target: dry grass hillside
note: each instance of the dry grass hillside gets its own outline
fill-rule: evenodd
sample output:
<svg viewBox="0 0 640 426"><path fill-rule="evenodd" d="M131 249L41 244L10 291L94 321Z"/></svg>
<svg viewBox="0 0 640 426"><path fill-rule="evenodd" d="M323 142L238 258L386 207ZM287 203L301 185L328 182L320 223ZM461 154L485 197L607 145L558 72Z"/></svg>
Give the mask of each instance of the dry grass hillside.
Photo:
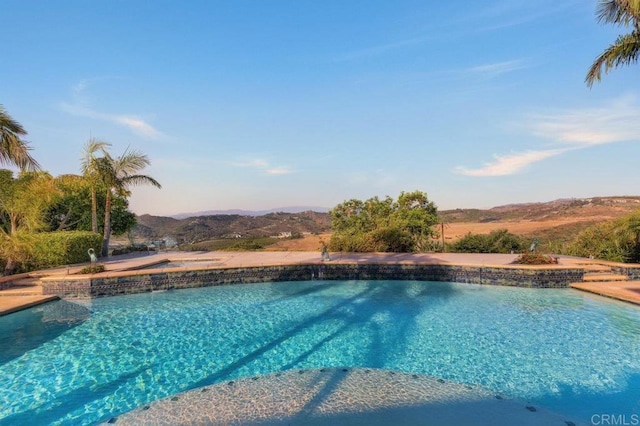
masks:
<svg viewBox="0 0 640 426"><path fill-rule="evenodd" d="M631 213L640 208L640 197L596 197L584 199L565 199L542 203L532 203L501 206L486 210L468 209L458 209L439 212L444 225L445 242L454 242L469 233L480 234L487 234L494 230L505 229L512 233L531 237L568 239L590 225L601 222L613 220Z"/></svg>
<svg viewBox="0 0 640 426"><path fill-rule="evenodd" d="M569 241L583 229L592 224L615 219L640 209L640 197L598 197L583 199L565 199L542 203L513 204L486 209L465 209L445 210L438 212L443 225L438 228L443 231L446 243L452 243L469 233L486 234L499 229L506 229L512 233L532 238L539 238L542 243L554 241L562 243ZM152 240L171 236L181 243L187 243L219 238L235 238L240 235L244 237L276 236L290 233L303 234L304 238L284 239L268 246L267 250L308 251L320 251L323 241L328 242L331 237L329 214L310 211L296 214L284 213L273 213L261 216L227 215L214 215L177 219L145 215L138 217L136 236L138 240Z"/></svg>
<svg viewBox="0 0 640 426"><path fill-rule="evenodd" d="M487 234L498 229L507 229L509 232L527 237L538 238L542 241L556 240L561 242L570 240L582 230L592 224L616 219L640 209L640 197L595 197L586 199L565 199L542 203L513 204L486 209L464 209L446 210L438 212L445 228L440 227L439 231L443 230L446 243L452 243L469 233L478 234ZM321 235L308 235L301 239L282 241L270 246L269 250L317 251L321 249L321 240L328 241L331 233L325 233Z"/></svg>

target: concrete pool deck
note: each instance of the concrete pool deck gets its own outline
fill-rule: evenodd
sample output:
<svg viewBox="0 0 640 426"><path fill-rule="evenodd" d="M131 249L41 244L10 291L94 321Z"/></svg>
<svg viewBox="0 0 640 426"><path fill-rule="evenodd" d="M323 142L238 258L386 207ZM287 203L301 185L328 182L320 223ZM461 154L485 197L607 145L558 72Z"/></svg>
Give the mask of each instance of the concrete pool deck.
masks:
<svg viewBox="0 0 640 426"><path fill-rule="evenodd" d="M215 264L215 268L231 268L309 264L389 264L412 265L446 265L500 267L509 268L517 255L513 254L424 253L330 253L331 260L324 263L319 252L235 252L219 251L217 252L154 252L110 257L101 261L110 276L124 276L133 274L136 269L146 268L170 261L177 262L208 262ZM3 290L0 281L0 316L4 315L57 299L57 297L41 294L41 288L36 285L24 286L19 285ZM572 288L640 305L640 281L613 281L599 280L594 282L584 282L572 284ZM558 265L527 266L517 265L529 269L551 269L559 267L574 267L584 269L585 273L598 274L605 278L610 270L610 263L588 259L560 257ZM33 272L19 278L16 283L30 280L36 282L42 278L63 277L77 273L89 263ZM190 270L194 267L186 265L171 270ZM3 277L4 282L12 277Z"/></svg>

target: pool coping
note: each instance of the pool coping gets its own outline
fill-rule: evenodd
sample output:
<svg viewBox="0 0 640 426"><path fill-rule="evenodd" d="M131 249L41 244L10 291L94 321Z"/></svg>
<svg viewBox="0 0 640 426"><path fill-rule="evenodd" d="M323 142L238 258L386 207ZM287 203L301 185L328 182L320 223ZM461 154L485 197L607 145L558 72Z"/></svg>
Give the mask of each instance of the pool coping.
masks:
<svg viewBox="0 0 640 426"><path fill-rule="evenodd" d="M553 265L543 268L526 265L497 265L453 264L389 261L380 263L380 257L374 257L359 261L348 260L325 262L320 260L276 265L249 265L245 266L229 265L188 268L139 269L110 271L89 275L70 275L45 277L41 279L43 294L64 297L76 297L89 298L167 290L259 282L319 280L403 280L440 281L535 288L568 288L571 283L582 281L585 269L577 267Z"/></svg>

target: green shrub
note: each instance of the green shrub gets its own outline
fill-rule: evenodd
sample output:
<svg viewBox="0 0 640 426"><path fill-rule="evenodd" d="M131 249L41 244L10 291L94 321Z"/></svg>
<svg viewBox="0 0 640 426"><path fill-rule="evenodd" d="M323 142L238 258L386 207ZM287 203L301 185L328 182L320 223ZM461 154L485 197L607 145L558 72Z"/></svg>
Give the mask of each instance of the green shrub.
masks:
<svg viewBox="0 0 640 426"><path fill-rule="evenodd" d="M628 216L613 221L601 223L591 226L582 231L578 235L566 251L566 254L583 257L592 257L610 261L632 263L640 261L640 216L637 212Z"/></svg>
<svg viewBox="0 0 640 426"><path fill-rule="evenodd" d="M98 254L102 243L102 236L91 232L83 231L57 231L59 232L38 233L33 235L33 250L31 259L28 263L29 270L46 268L66 265L87 262L90 260L87 250L92 247Z"/></svg>
<svg viewBox="0 0 640 426"><path fill-rule="evenodd" d="M278 240L270 237L257 237L253 238L249 237L250 238L245 238L234 240L234 242L223 250L232 251L248 251L261 250L270 245L274 244Z"/></svg>
<svg viewBox="0 0 640 426"><path fill-rule="evenodd" d="M105 271L105 266L101 264L94 264L96 265L92 265L82 268L79 273L82 274L93 274L100 273Z"/></svg>
<svg viewBox="0 0 640 426"><path fill-rule="evenodd" d="M526 246L526 242L520 237L507 231L506 229L493 231L487 235L469 233L464 237L449 246L449 251L464 253L504 253L519 252L523 251Z"/></svg>
<svg viewBox="0 0 640 426"><path fill-rule="evenodd" d="M559 263L557 259L548 255L532 252L527 252L518 256L512 263L514 264L533 265L555 264Z"/></svg>
<svg viewBox="0 0 640 426"><path fill-rule="evenodd" d="M375 250L366 234L352 233L345 233L343 234L333 234L330 239L328 246L329 251L352 252L374 252Z"/></svg>
<svg viewBox="0 0 640 426"><path fill-rule="evenodd" d="M414 251L414 242L410 233L398 228L389 227L385 228L379 228L365 235L368 242L368 246L372 248L374 252L396 252L394 253L410 252Z"/></svg>
<svg viewBox="0 0 640 426"><path fill-rule="evenodd" d="M396 201L388 196L381 200L376 196L364 201L355 199L348 200L332 209L330 213L331 218L332 234L329 246L330 251L355 252L413 252L425 250L430 239L437 234L433 227L438 221L437 209L434 203L428 200L426 192L414 191L409 193L401 192Z"/></svg>

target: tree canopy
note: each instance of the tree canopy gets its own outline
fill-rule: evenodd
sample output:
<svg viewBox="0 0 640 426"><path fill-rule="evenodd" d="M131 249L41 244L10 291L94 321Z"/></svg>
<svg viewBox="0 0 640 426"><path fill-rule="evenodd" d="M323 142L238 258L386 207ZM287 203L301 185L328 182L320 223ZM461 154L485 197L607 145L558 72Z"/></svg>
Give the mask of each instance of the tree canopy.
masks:
<svg viewBox="0 0 640 426"><path fill-rule="evenodd" d="M45 172L22 172L16 178L10 170L0 170L0 259L3 259L4 267L4 274L11 274L19 263L26 261L30 256L32 246L30 236L44 227L43 217L45 209L57 194L57 190L55 186L55 179Z"/></svg>
<svg viewBox="0 0 640 426"><path fill-rule="evenodd" d="M432 227L438 222L437 213L437 208L433 202L429 201L426 193L417 191L407 193L402 192L396 201L387 195L383 200L376 196L364 201L356 199L345 201L330 211L333 234L329 243L329 248L334 251L363 252L408 252L425 251L429 246L432 237L437 234Z"/></svg>
<svg viewBox="0 0 640 426"><path fill-rule="evenodd" d="M582 257L592 257L609 261L620 262L635 263L640 261L640 210L627 216L611 221L604 222L593 225L587 228L580 233L578 235L567 249L567 254Z"/></svg>

